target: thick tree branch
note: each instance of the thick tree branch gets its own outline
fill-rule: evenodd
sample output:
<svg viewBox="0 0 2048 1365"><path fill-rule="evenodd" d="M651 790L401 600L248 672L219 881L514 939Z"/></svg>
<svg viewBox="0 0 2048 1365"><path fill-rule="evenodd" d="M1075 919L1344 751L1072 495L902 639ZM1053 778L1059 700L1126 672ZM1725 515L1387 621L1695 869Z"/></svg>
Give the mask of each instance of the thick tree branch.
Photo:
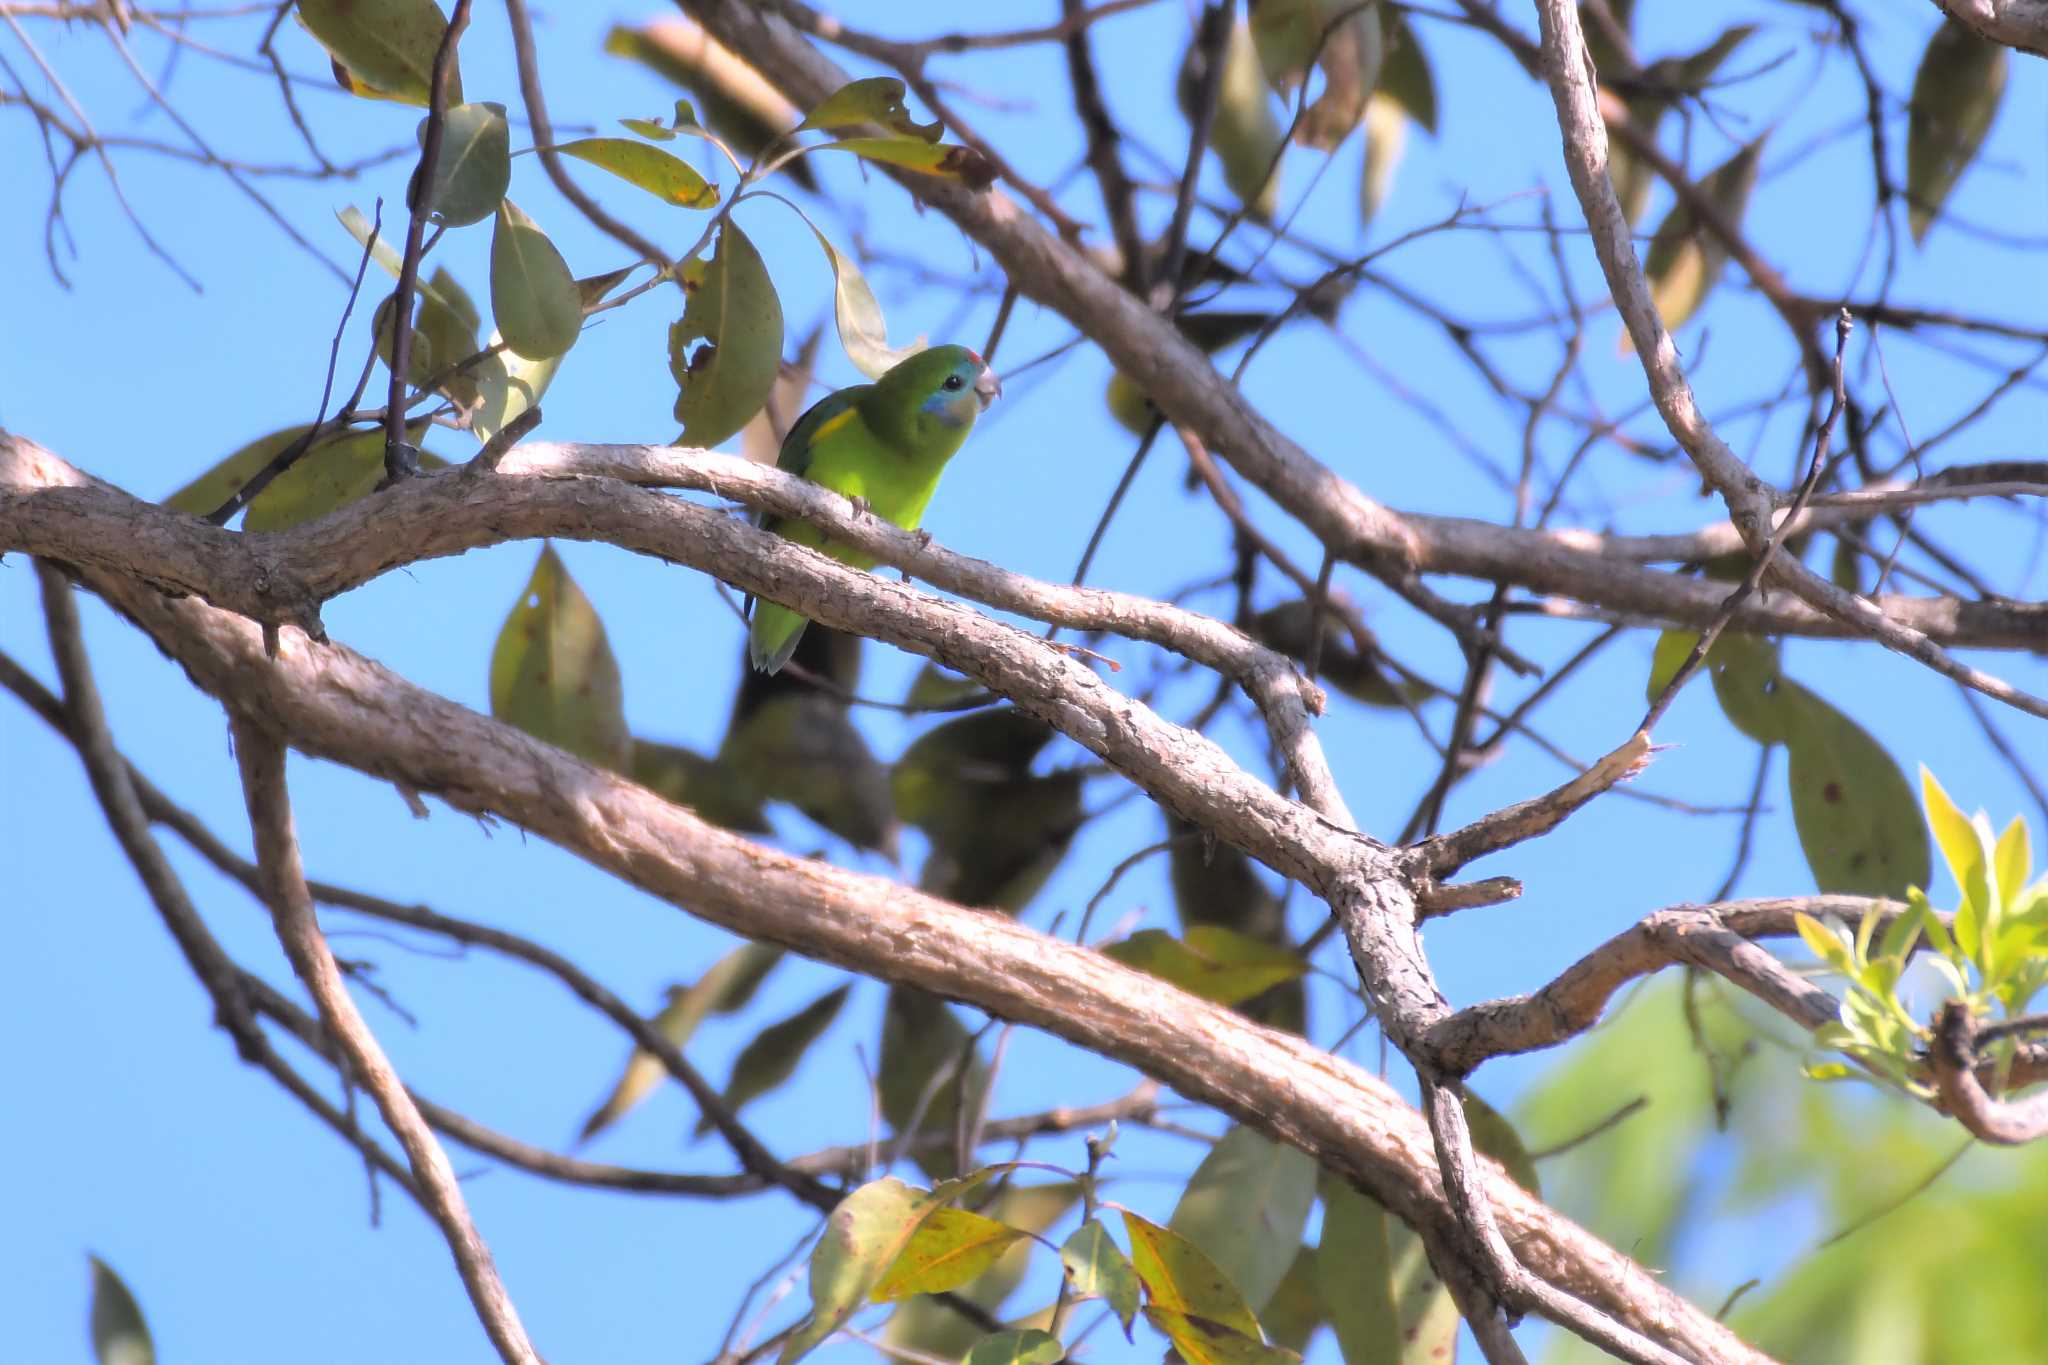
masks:
<svg viewBox="0 0 2048 1365"><path fill-rule="evenodd" d="M716 828L628 783L412 685L351 652L286 631L277 658L266 658L260 629L244 619L101 571L87 571L90 583L170 652L202 688L273 726L297 748L435 794L462 810L505 818L712 922L869 975L939 993L1131 1064L1187 1095L1302 1149L1368 1189L1398 1216L1458 1235L1444 1202L1427 1127L1378 1080L1298 1038L1271 1032L1085 949L1051 940L1007 919L962 910L890 882L774 852ZM1555 1214L1488 1165L1486 1194L1521 1262L1547 1281L1696 1360L1758 1361L1757 1354L1619 1254ZM979 676L1016 684L1019 694L1093 699L1101 687L1085 670L1070 678L1064 656L1020 669L969 612L965 622L922 643ZM797 605L857 630L864 619L817 567L785 571L777 586L804 583ZM1208 782L1194 805L1199 820L1233 838L1262 828L1236 806L1251 791ZM1312 818L1285 831L1315 849L1352 855L1364 841ZM1136 731L1113 706L1091 724L1115 731L1119 747ZM1354 870L1342 894L1358 895L1371 886ZM859 574L870 587L899 590Z"/></svg>

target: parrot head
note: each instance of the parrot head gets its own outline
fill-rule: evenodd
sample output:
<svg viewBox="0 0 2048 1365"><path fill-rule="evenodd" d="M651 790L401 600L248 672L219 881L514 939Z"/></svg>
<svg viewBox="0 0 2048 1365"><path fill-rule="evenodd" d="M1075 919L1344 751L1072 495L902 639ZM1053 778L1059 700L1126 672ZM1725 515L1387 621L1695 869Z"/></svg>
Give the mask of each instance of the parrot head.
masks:
<svg viewBox="0 0 2048 1365"><path fill-rule="evenodd" d="M915 411L918 425L932 424L962 435L973 425L977 417L1002 394L1001 380L976 352L960 345L930 347L896 364L877 381L875 386L893 408L898 400Z"/></svg>

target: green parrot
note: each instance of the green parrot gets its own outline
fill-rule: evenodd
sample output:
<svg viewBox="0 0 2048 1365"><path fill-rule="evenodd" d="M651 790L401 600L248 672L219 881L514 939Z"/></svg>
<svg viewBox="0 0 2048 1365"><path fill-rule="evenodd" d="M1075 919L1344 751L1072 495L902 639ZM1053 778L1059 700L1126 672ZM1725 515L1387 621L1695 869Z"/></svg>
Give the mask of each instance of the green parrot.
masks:
<svg viewBox="0 0 2048 1365"><path fill-rule="evenodd" d="M898 528L916 531L944 467L966 439L979 415L1001 395L1001 381L978 354L960 345L931 347L896 364L872 384L841 389L808 409L791 428L780 449L778 467L840 493ZM754 669L774 674L790 659L809 621L786 606L751 599L749 656ZM822 532L805 522L771 518L756 512L757 525L858 568L871 568L873 557L849 546L828 543Z"/></svg>

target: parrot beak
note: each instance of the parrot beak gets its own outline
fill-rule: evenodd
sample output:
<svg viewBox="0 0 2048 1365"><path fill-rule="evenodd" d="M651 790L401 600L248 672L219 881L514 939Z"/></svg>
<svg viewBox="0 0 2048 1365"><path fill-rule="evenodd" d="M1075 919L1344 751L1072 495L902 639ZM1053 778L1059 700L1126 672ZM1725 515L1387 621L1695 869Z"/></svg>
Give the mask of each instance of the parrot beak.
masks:
<svg viewBox="0 0 2048 1365"><path fill-rule="evenodd" d="M974 386L974 391L984 411L1002 396L1003 389L1001 379L992 369L984 367Z"/></svg>

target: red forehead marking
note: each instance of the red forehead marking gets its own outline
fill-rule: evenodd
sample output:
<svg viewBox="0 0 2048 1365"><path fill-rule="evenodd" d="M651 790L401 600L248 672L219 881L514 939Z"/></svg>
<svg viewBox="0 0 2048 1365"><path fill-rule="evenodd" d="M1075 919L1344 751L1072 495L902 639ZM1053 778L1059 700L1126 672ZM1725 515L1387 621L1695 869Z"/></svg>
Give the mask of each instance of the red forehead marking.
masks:
<svg viewBox="0 0 2048 1365"><path fill-rule="evenodd" d="M986 367L986 363L979 354L967 348L967 353L972 361L978 366Z"/></svg>

